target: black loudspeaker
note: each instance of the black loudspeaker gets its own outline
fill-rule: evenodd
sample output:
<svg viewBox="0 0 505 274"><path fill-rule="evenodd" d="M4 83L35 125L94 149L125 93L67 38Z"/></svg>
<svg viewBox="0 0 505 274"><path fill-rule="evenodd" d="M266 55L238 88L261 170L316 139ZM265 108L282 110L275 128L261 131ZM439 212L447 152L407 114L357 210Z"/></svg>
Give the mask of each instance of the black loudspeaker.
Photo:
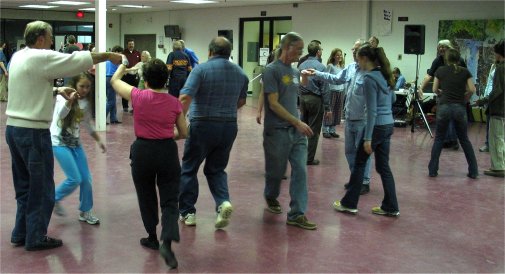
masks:
<svg viewBox="0 0 505 274"><path fill-rule="evenodd" d="M405 25L404 42L404 54L412 54L421 55L425 53L425 25Z"/></svg>
<svg viewBox="0 0 505 274"><path fill-rule="evenodd" d="M218 30L218 36L222 36L228 39L232 45L233 47L233 30Z"/></svg>
<svg viewBox="0 0 505 274"><path fill-rule="evenodd" d="M181 39L181 35L179 26L177 25L165 25L164 27L165 37L171 38L174 39Z"/></svg>

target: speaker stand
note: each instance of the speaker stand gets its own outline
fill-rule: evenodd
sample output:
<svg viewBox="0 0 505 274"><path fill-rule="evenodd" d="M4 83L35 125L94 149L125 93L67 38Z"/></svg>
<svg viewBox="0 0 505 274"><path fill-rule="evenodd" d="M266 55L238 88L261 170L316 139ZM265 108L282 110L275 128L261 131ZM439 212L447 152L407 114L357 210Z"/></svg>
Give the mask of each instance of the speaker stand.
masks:
<svg viewBox="0 0 505 274"><path fill-rule="evenodd" d="M413 133L415 130L415 121L417 117L417 111L419 111L421 118L423 121L430 134L431 138L433 138L433 135L421 106L419 101L419 97L417 87L418 87L419 67L419 54L416 54L416 73L414 91L414 97L413 110L412 119L411 132Z"/></svg>

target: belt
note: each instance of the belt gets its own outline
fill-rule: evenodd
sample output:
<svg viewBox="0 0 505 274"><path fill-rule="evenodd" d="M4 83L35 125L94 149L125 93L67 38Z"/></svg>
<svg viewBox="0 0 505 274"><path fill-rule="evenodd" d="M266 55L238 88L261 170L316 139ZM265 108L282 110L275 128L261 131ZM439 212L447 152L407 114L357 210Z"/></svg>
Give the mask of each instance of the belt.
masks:
<svg viewBox="0 0 505 274"><path fill-rule="evenodd" d="M193 117L189 120L192 121L205 121L222 122L237 122L237 118L235 117Z"/></svg>

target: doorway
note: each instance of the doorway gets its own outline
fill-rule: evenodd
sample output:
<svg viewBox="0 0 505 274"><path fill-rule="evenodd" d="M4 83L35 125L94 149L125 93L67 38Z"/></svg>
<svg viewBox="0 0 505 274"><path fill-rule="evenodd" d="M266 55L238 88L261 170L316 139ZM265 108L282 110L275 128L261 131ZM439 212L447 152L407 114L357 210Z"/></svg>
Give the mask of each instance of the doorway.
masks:
<svg viewBox="0 0 505 274"><path fill-rule="evenodd" d="M264 55L261 59L260 53L265 54L267 48L269 53L279 45L281 37L292 30L292 23L290 15L285 17L268 17L246 18L240 18L239 41L239 63L250 80L248 92L254 97L258 96L260 86L259 83L259 76L266 65Z"/></svg>
<svg viewBox="0 0 505 274"><path fill-rule="evenodd" d="M128 34L124 36L124 46L125 50L127 47L127 43L128 39L133 39L135 43L135 50L141 52L145 50L147 50L150 54L152 58L156 58L156 34L138 34L134 35Z"/></svg>

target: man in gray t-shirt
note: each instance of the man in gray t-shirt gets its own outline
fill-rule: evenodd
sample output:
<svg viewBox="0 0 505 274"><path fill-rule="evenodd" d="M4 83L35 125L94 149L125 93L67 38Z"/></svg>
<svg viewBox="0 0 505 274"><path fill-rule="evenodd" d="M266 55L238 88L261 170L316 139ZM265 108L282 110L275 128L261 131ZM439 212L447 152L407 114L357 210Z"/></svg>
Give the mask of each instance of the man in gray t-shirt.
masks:
<svg viewBox="0 0 505 274"><path fill-rule="evenodd" d="M297 108L297 101L299 82L299 72L291 67L292 63L298 61L303 51L304 45L302 38L296 33L290 32L284 36L281 42L281 53L279 60L267 66L263 74L263 79L265 98L265 112L263 142L265 158L265 187L264 194L267 204L267 210L276 214L282 213L282 209L277 199L280 193L280 184L286 170L288 159L291 165L290 198L291 196L290 209L287 215L287 224L310 230L316 229L317 225L309 221L305 215L308 197L306 164L307 156L307 137L314 134L308 125L300 120Z"/></svg>

